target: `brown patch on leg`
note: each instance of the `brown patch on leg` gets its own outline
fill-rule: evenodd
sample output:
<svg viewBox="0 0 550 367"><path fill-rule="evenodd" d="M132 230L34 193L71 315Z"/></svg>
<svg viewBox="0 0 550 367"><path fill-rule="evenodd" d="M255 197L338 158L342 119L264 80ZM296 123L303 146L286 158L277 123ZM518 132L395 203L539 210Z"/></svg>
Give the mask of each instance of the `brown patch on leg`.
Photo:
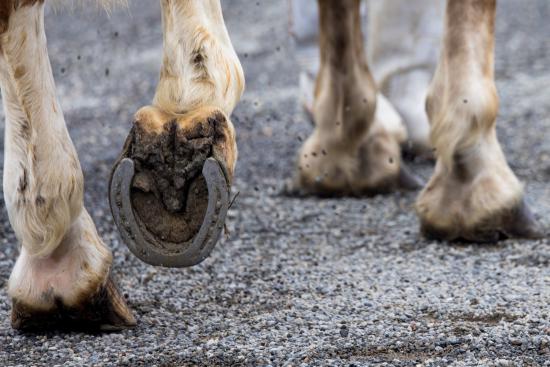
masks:
<svg viewBox="0 0 550 367"><path fill-rule="evenodd" d="M9 19L13 10L14 10L14 1L16 0L2 0L4 1L0 1L0 34L2 34L6 32L8 28L9 24Z"/></svg>
<svg viewBox="0 0 550 367"><path fill-rule="evenodd" d="M18 193L20 194L24 194L27 188L28 184L28 175L27 170L24 166L22 169L23 172L19 180L18 189Z"/></svg>
<svg viewBox="0 0 550 367"><path fill-rule="evenodd" d="M298 169L292 183L286 188L286 192L293 195L312 194L322 196L340 196L345 195L370 196L403 189L417 189L420 183L403 165L401 159L400 144L404 137L398 126L398 116L385 121L383 116L377 114L378 94L376 84L370 72L364 49L360 15L360 0L335 1L327 0L318 0L319 9L320 31L319 37L320 57L320 68L317 76L311 113L316 127L313 133L303 144L298 156Z"/></svg>
<svg viewBox="0 0 550 367"><path fill-rule="evenodd" d="M56 299L54 307L48 310L38 309L13 298L11 325L15 329L25 331L35 331L56 329L79 330L89 330L112 331L125 329L136 325L136 321L125 301L109 276L106 284L99 289L96 293L90 296L83 296L81 301L77 304L72 306L66 306L60 299Z"/></svg>
<svg viewBox="0 0 550 367"><path fill-rule="evenodd" d="M195 81L200 82L208 82L211 80L206 63L208 57L203 47L201 47L193 51L191 55L191 63L195 70L198 75L195 77Z"/></svg>
<svg viewBox="0 0 550 367"><path fill-rule="evenodd" d="M36 4L43 4L45 0L2 0L0 3L0 34L1 34L7 31L9 25L9 21L10 17L13 12L21 7L26 6L32 6Z"/></svg>

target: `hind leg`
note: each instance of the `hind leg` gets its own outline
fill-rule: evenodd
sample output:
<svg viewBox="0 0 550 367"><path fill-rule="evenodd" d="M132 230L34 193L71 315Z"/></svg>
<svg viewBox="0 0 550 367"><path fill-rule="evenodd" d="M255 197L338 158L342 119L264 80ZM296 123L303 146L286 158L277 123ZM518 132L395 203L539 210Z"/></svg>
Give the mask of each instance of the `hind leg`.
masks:
<svg viewBox="0 0 550 367"><path fill-rule="evenodd" d="M498 141L495 128L498 108L498 100L494 79L494 26L496 7L496 0L448 0L447 5L445 36L438 66L428 94L426 106L431 125L431 139L437 159L435 172L417 200L416 208L421 221L422 231L427 236L451 240L460 238L475 241L496 241L503 235L509 237L537 237L539 232L532 215L524 203L522 186L508 165Z"/></svg>
<svg viewBox="0 0 550 367"><path fill-rule="evenodd" d="M98 235L92 220L83 206L83 178L76 152L68 134L63 115L55 94L55 87L47 51L43 17L43 1L27 1L21 5L17 2L5 8L6 12L0 14L0 82L6 118L5 158L3 184L6 206L12 226L21 245L21 252L9 280L8 291L13 300L12 326L19 329L70 326L84 326L94 328L120 328L136 324L133 317L109 276L112 259L111 253Z"/></svg>
<svg viewBox="0 0 550 367"><path fill-rule="evenodd" d="M299 191L323 195L354 195L382 193L402 188L409 189L418 187L416 180L405 170L401 157L400 144L405 140L406 132L399 117L387 102L378 95L377 88L369 69L364 49L360 21L360 0L335 1L319 0L320 26L320 66L315 87L314 100L311 110L315 125L315 129L299 151L296 178L294 184Z"/></svg>

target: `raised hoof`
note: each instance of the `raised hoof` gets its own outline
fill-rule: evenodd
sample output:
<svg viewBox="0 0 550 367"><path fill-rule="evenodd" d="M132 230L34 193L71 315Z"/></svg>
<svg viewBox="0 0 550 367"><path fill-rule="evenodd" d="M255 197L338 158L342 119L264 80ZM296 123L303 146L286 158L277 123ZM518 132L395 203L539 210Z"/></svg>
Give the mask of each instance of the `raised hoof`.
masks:
<svg viewBox="0 0 550 367"><path fill-rule="evenodd" d="M196 265L207 258L220 237L229 205L230 184L237 154L234 129L229 119L218 108L204 107L179 116L168 115L154 107L143 107L136 115L136 120L117 163L113 169L110 187L110 203L114 219L122 238L134 255L150 265L172 267L184 267Z"/></svg>
<svg viewBox="0 0 550 367"><path fill-rule="evenodd" d="M190 239L179 242L167 240L150 230L140 217L133 209L137 206L142 214L144 210L156 210L158 215L168 215L153 198L142 197L142 193L132 191L132 183L134 179L135 171L134 161L128 158L124 158L116 165L112 179L110 194L110 203L114 219L124 241L133 254L149 265L171 267L187 267L195 265L207 258L221 236L229 206L229 194L230 190L227 177L220 164L214 158L209 158L205 161L202 171L202 179L198 179L190 189L190 196L195 195L194 201L188 200L192 207L187 206L191 215L199 215L200 227L196 233L183 233ZM186 218L185 214L169 218L176 227L180 220L184 226ZM181 232L189 232L190 228L186 227ZM199 186L205 183L207 189ZM131 196L137 196L136 200ZM206 202L196 203L202 200Z"/></svg>
<svg viewBox="0 0 550 367"><path fill-rule="evenodd" d="M522 199L518 205L512 208L504 210L480 223L475 227L462 229L453 228L449 229L439 228L423 221L421 224L421 231L424 236L430 239L452 241L463 241L483 243L492 243L503 239L512 238L539 239L544 235L531 211L523 199Z"/></svg>
<svg viewBox="0 0 550 367"><path fill-rule="evenodd" d="M118 331L136 326L136 321L124 299L110 277L106 284L96 294L86 298L79 304L74 306L65 306L59 299L53 308L46 310L38 309L17 300L13 299L11 324L14 329L29 332L47 330L76 330L99 331Z"/></svg>

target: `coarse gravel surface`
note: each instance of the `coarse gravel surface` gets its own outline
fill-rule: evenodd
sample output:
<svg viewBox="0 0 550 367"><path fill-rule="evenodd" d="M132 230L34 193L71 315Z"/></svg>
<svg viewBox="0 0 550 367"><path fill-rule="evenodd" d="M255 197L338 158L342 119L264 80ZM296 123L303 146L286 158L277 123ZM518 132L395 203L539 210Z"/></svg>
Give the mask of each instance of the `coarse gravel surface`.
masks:
<svg viewBox="0 0 550 367"><path fill-rule="evenodd" d="M107 196L108 174L130 127L132 113L152 99L162 55L159 1L132 0L128 9L115 10L110 17L98 10L48 11L46 21L51 61L70 132L79 153L86 180L86 205L97 224L100 234L114 251L114 272L139 322L135 329L109 334L60 333L22 334L10 328L10 306L5 287L19 249L0 200L0 366L55 365L73 366L92 365L162 366L181 365L254 365L519 366L550 366L550 250L548 238L536 241L507 240L494 245L444 243L425 240L419 236L418 222L413 212L415 193L362 198L326 199L285 197L279 194L284 179L290 177L296 151L312 129L300 107L295 47L289 36L286 0L224 0L226 22L247 76L247 90L232 119L237 130L240 154L234 192L241 192L227 219L229 233L202 265L186 269L158 269L139 262L121 242L110 215ZM527 198L545 228L550 229L550 50L550 3L546 0L500 0L497 24L496 78L501 99L498 132L510 164L526 186ZM414 162L411 167L424 178L430 177L431 162Z"/></svg>

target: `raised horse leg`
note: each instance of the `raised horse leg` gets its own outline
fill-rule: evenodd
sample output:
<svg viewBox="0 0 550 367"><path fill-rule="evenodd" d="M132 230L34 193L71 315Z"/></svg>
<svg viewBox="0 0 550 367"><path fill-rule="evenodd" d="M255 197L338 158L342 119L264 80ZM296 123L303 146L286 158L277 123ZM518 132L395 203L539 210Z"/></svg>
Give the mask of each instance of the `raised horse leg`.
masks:
<svg viewBox="0 0 550 367"><path fill-rule="evenodd" d="M205 259L220 235L228 206L228 187L231 183L237 158L237 150L235 132L230 116L244 89L244 75L226 29L219 0L161 0L164 41L164 55L158 87L152 105L141 108L135 115L134 123L114 172L111 184L111 205L115 219L123 238L134 254L149 264L176 267L193 265Z"/></svg>

